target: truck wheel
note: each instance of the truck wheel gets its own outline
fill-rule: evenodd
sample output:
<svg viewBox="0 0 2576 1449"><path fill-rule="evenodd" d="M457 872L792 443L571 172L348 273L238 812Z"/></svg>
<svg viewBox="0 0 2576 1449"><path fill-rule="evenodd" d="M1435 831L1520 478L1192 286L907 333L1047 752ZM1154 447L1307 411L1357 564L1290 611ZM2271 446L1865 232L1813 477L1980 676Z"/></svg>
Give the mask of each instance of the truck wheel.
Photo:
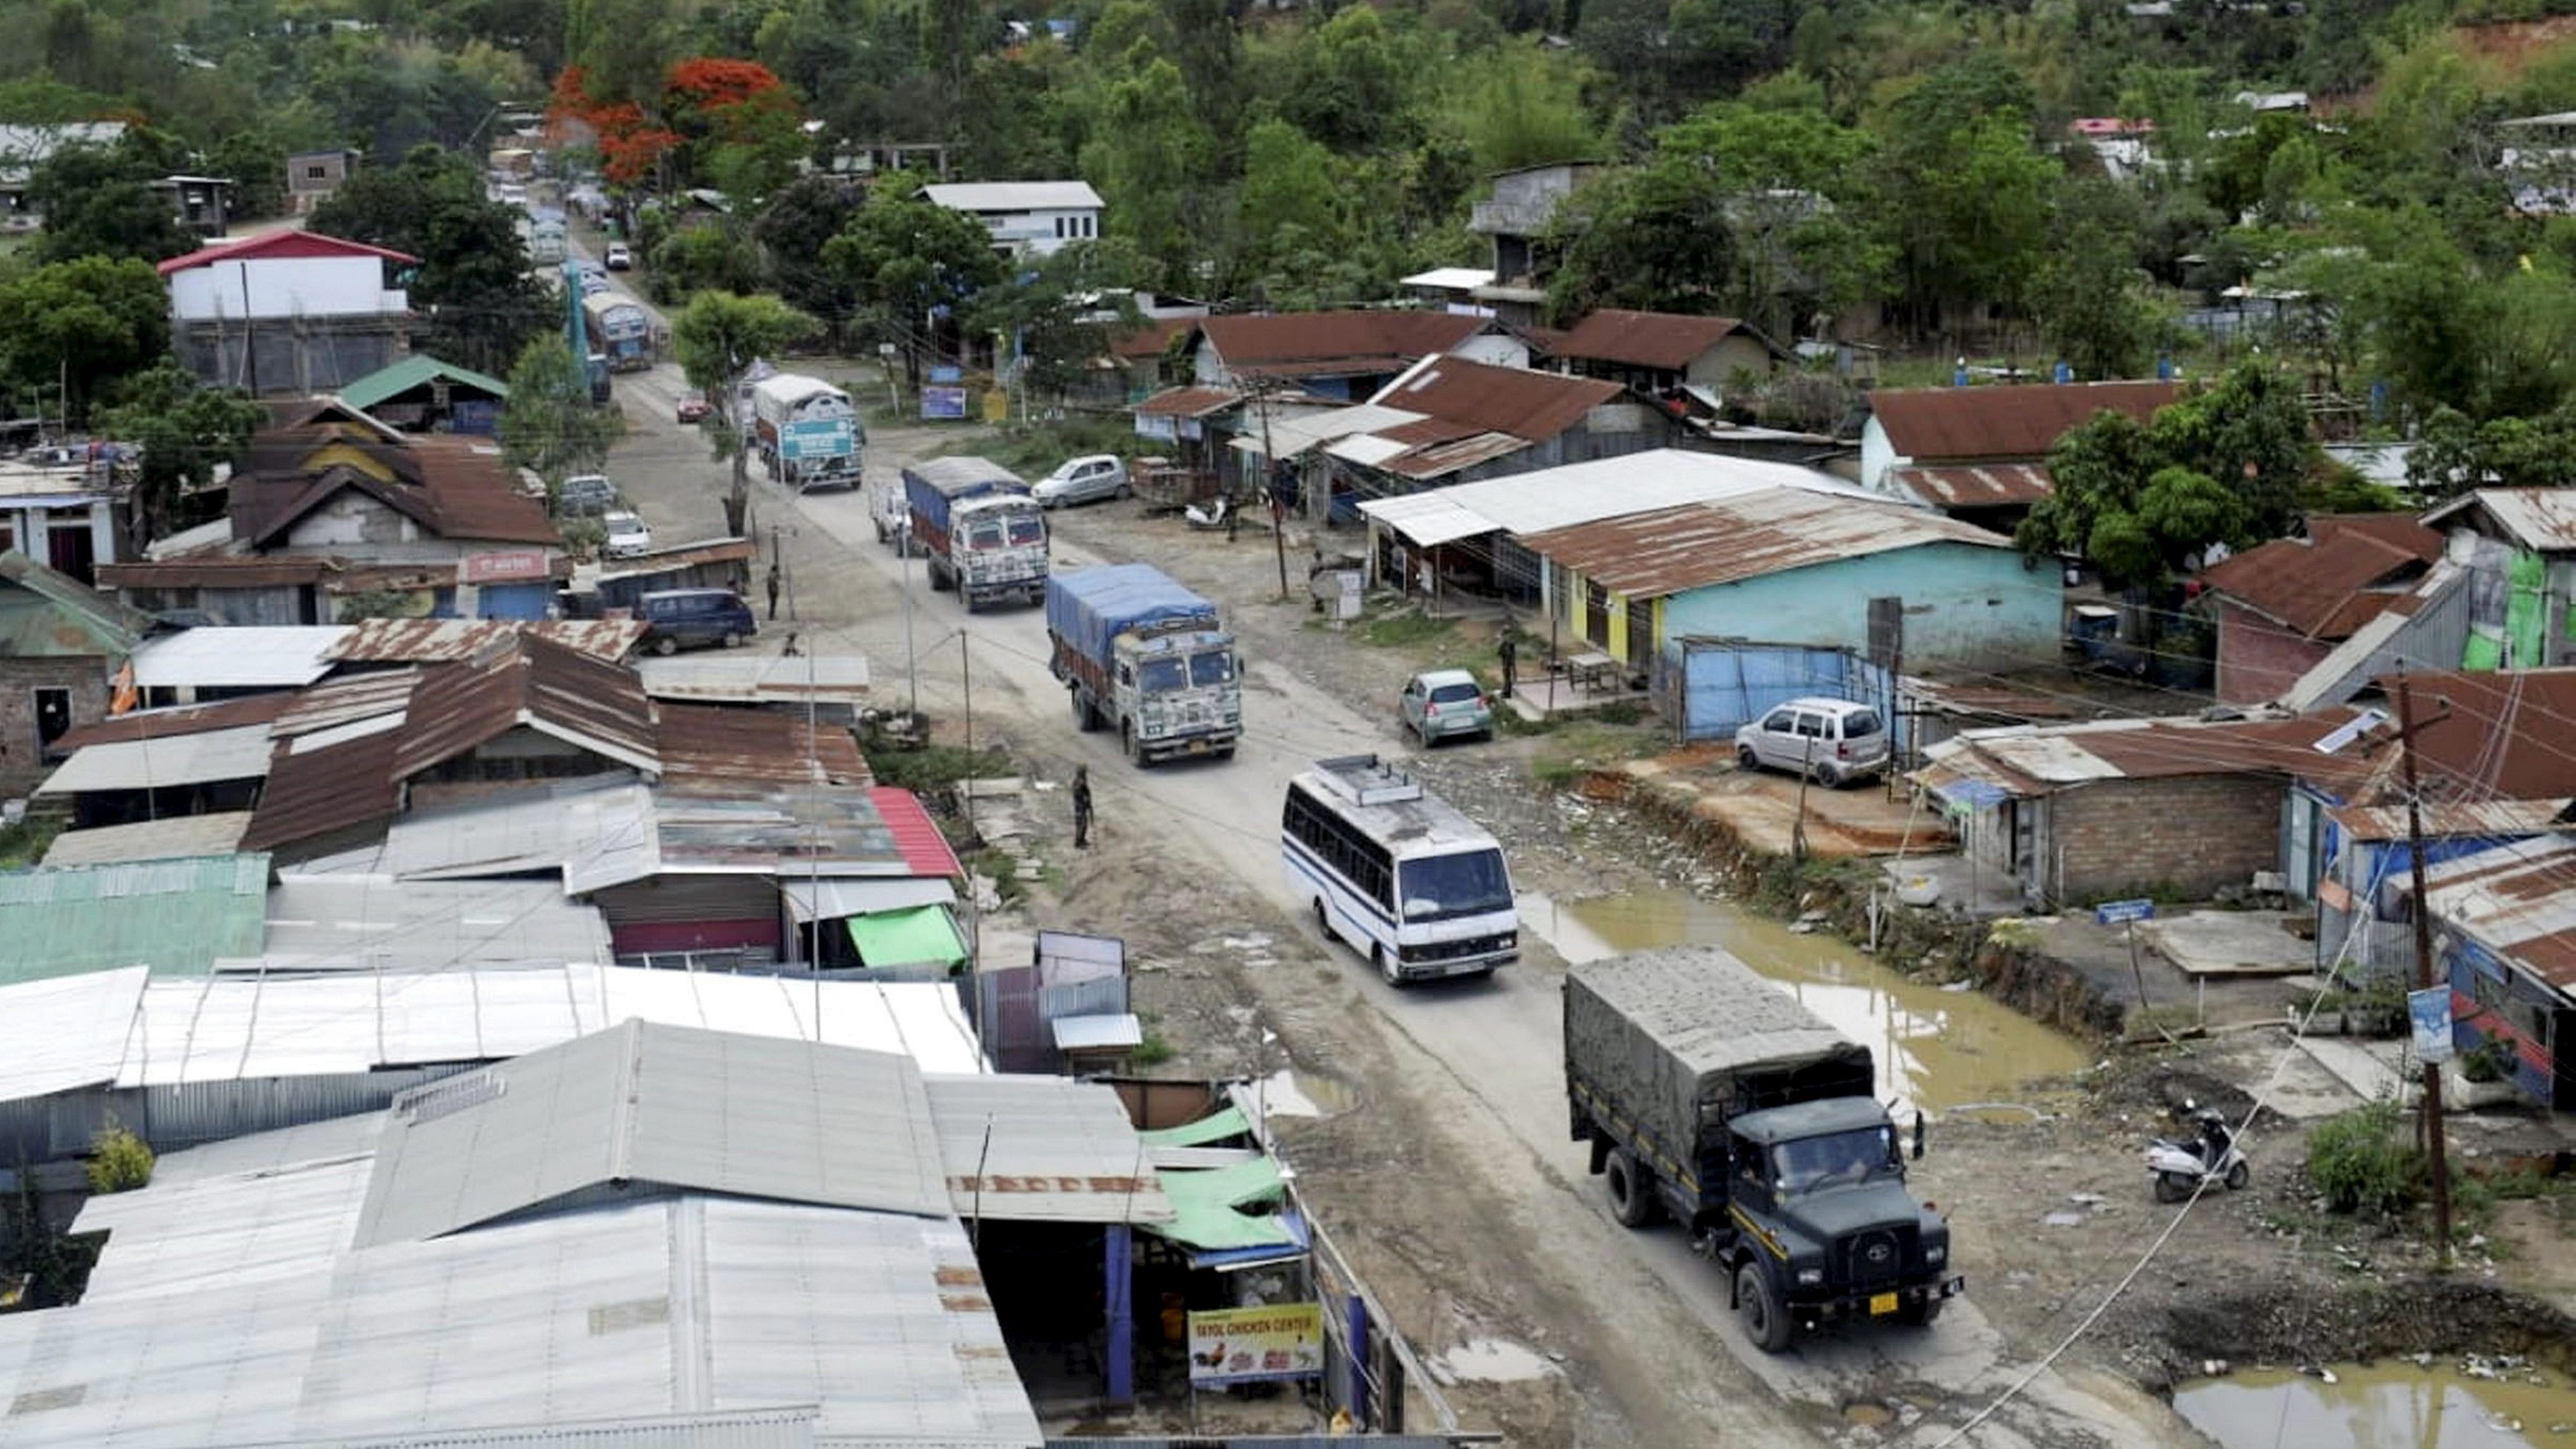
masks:
<svg viewBox="0 0 2576 1449"><path fill-rule="evenodd" d="M1633 1229L1645 1227L1655 1219L1658 1205L1651 1176L1627 1148L1617 1148L1611 1153L1606 1170L1608 1191L1615 1218L1621 1225Z"/></svg>
<svg viewBox="0 0 2576 1449"><path fill-rule="evenodd" d="M1078 689L1068 689L1076 729L1083 733L1095 732L1098 728L1098 720Z"/></svg>
<svg viewBox="0 0 2576 1449"><path fill-rule="evenodd" d="M1918 1301L1911 1301L1901 1304L1896 1316L1899 1322L1906 1325L1928 1327L1937 1321L1943 1308L1945 1299L1928 1296Z"/></svg>
<svg viewBox="0 0 2576 1449"><path fill-rule="evenodd" d="M1757 1265L1748 1263L1738 1269L1736 1284L1737 1301L1748 1339L1763 1352L1776 1354L1785 1349L1790 1341L1792 1324L1774 1295L1765 1276Z"/></svg>

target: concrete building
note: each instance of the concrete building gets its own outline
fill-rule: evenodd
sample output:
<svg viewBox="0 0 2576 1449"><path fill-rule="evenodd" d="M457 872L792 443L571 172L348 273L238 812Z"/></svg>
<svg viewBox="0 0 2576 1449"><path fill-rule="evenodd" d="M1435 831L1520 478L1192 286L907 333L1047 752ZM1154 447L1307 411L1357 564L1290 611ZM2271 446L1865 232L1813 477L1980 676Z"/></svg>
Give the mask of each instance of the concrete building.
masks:
<svg viewBox="0 0 2576 1449"><path fill-rule="evenodd" d="M1472 298L1490 309L1496 319L1516 327L1537 325L1555 263L1545 242L1560 205L1585 183L1606 169L1601 164L1585 160L1534 165L1499 173L1492 178L1492 195L1473 204L1469 228L1491 240L1493 280L1472 290Z"/></svg>
<svg viewBox="0 0 2576 1449"><path fill-rule="evenodd" d="M973 216L987 227L996 251L1008 257L1051 255L1071 242L1098 240L1105 203L1087 182L1073 181L934 183L923 188L925 198L938 205Z"/></svg>
<svg viewBox="0 0 2576 1449"><path fill-rule="evenodd" d="M115 677L151 626L150 618L15 551L0 551L0 798L21 798L42 780L62 754L56 746L75 727L106 717L115 693Z"/></svg>
<svg viewBox="0 0 2576 1449"><path fill-rule="evenodd" d="M290 216L306 217L333 193L359 166L362 153L347 149L332 149L291 154L286 161L285 187Z"/></svg>
<svg viewBox="0 0 2576 1449"><path fill-rule="evenodd" d="M418 259L397 252L290 228L212 246L161 262L158 269L170 288L173 350L185 368L207 385L242 388L257 397L305 397L328 392L383 369L408 353L412 316L405 291L389 284L389 272L418 264Z"/></svg>

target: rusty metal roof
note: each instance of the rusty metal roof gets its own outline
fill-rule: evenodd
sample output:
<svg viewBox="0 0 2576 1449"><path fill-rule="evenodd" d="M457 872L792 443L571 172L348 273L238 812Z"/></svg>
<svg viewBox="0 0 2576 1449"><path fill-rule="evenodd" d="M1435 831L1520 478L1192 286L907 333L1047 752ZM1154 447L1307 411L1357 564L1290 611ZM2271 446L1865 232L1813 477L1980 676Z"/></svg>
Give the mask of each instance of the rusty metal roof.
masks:
<svg viewBox="0 0 2576 1449"><path fill-rule="evenodd" d="M1193 329L1204 319L1198 316L1145 318L1137 325L1114 332L1109 339L1109 351L1112 356L1129 361L1142 361L1160 358L1165 354L1173 337Z"/></svg>
<svg viewBox="0 0 2576 1449"><path fill-rule="evenodd" d="M388 729L317 746L313 737L278 741L268 776L240 848L247 851L268 850L370 823L392 819L399 809L400 791L391 769L402 733Z"/></svg>
<svg viewBox="0 0 2576 1449"><path fill-rule="evenodd" d="M253 441L251 470L230 489L235 538L259 547L273 542L312 510L348 488L364 492L415 521L432 534L451 540L555 544L561 539L541 500L525 495L496 445L456 435L406 436L397 444L378 438L338 437L327 455L340 459L308 473L305 465L326 455L320 441L267 435ZM357 454L393 476L385 479L349 457Z"/></svg>
<svg viewBox="0 0 2576 1449"><path fill-rule="evenodd" d="M750 539L730 538L681 544L603 562L596 568L595 579L600 581L649 576L718 563L737 562L748 564L758 557L758 545ZM576 644L604 657L610 657L603 648ZM549 621L569 624L578 623L590 624L598 621Z"/></svg>
<svg viewBox="0 0 2576 1449"><path fill-rule="evenodd" d="M150 740L272 722L294 704L295 695L281 691L252 695L205 704L137 711L73 727L55 742L55 749L67 752L98 744Z"/></svg>
<svg viewBox="0 0 2576 1449"><path fill-rule="evenodd" d="M2011 540L1930 511L1887 502L1823 494L1799 488L1773 487L1732 497L1608 519L1524 537L1524 546L1629 598L1650 598L1899 549L1947 543L2009 549Z"/></svg>
<svg viewBox="0 0 2576 1449"><path fill-rule="evenodd" d="M1239 404L1243 396L1231 389L1200 386L1183 386L1165 389L1150 396L1137 405L1135 410L1139 415L1184 418L1204 418Z"/></svg>
<svg viewBox="0 0 2576 1449"><path fill-rule="evenodd" d="M322 732L350 724L405 712L422 674L416 667L353 674L334 678L297 692L272 724L272 733L281 738Z"/></svg>
<svg viewBox="0 0 2576 1449"><path fill-rule="evenodd" d="M2064 384L2029 384L1872 391L1870 407L1897 454L1919 462L1950 460L2030 460L2043 458L2062 435L2103 409L2120 412L2143 421L2180 396L2179 384L2161 380Z"/></svg>
<svg viewBox="0 0 2576 1449"><path fill-rule="evenodd" d="M407 778L523 725L651 775L661 770L652 708L634 671L523 631L479 661L431 667L416 690L392 765L395 778Z"/></svg>
<svg viewBox="0 0 2576 1449"><path fill-rule="evenodd" d="M1536 445L1529 440L1501 432L1481 432L1462 438L1425 443L1374 464L1385 472L1416 481L1429 481Z"/></svg>
<svg viewBox="0 0 2576 1449"><path fill-rule="evenodd" d="M1552 338L1550 349L1554 355L1672 371L1682 371L1707 350L1743 328L1739 319L1616 309L1596 309L1569 330Z"/></svg>
<svg viewBox="0 0 2576 1449"><path fill-rule="evenodd" d="M2432 837L2508 837L2546 834L2563 823L2576 808L2576 796L2533 800L2437 801L2419 806L2422 833ZM2406 839L2409 833L2408 812L2402 805L2344 807L2329 813L2350 839L2382 842Z"/></svg>
<svg viewBox="0 0 2576 1449"><path fill-rule="evenodd" d="M476 658L522 630L588 655L612 661L625 658L649 626L633 620L576 620L521 622L502 620L413 619L373 619L360 622L326 657L341 664L459 662Z"/></svg>
<svg viewBox="0 0 2576 1449"><path fill-rule="evenodd" d="M1984 466L1908 467L1891 470L1890 479L1934 506L1944 508L1970 508L2013 506L2033 503L2053 493L2053 479L2045 464L1997 464Z"/></svg>
<svg viewBox="0 0 2576 1449"><path fill-rule="evenodd" d="M795 784L866 786L873 778L848 728L819 723L810 732L802 716L781 711L667 703L658 706L658 745L666 780L680 783L698 780L770 781Z"/></svg>
<svg viewBox="0 0 2576 1449"><path fill-rule="evenodd" d="M2423 515L2422 522L2429 525L2469 521L2468 514L2481 515L2505 538L2537 553L2576 551L2576 490L2537 487L2533 488L2485 488L2473 490Z"/></svg>
<svg viewBox="0 0 2576 1449"><path fill-rule="evenodd" d="M2576 891L2569 884L2576 876L2576 838L2551 834L2429 866L2425 885L2432 919L2471 939L2496 955L2562 992L2576 986ZM2410 889L2411 883L2400 879L2399 889Z"/></svg>
<svg viewBox="0 0 2576 1449"><path fill-rule="evenodd" d="M2427 791L2440 799L2444 792L2476 798L2533 800L2576 795L2576 751L2568 747L2568 722L2576 717L2576 667L2490 673L2458 671L2413 673L2409 679L2415 710L2425 719L2415 738ZM2377 681L2382 696L2394 698L2395 679ZM2451 711L2439 719L2428 718L2443 704Z"/></svg>
<svg viewBox="0 0 2576 1449"><path fill-rule="evenodd" d="M1275 376L1353 374L1401 370L1426 355L1448 351L1488 327L1485 318L1441 312L1352 310L1261 315L1213 316L1197 320L1199 329L1231 372Z"/></svg>
<svg viewBox="0 0 2576 1449"><path fill-rule="evenodd" d="M1984 781L2012 795L2030 797L2101 781L2244 774L2279 778L2302 777L2349 787L2366 779L2375 767L2363 751L2326 755L2315 751L2315 743L2353 718L2348 712L2312 716L2214 722L2188 718L2123 719L1965 731L1926 750L1936 771L1917 775L1923 783L1962 778Z"/></svg>
<svg viewBox="0 0 2576 1449"><path fill-rule="evenodd" d="M2379 526L2344 527L2328 517L2312 521L2310 538L2273 540L2219 562L2200 575L2208 588L2312 640L2344 639L2402 595L2396 587L2410 582L2443 554L2442 536L2401 516L2406 532Z"/></svg>
<svg viewBox="0 0 2576 1449"><path fill-rule="evenodd" d="M283 587L317 584L342 568L341 560L313 555L194 555L159 561L138 561L97 565L96 574L102 586L121 588L203 588L236 589Z"/></svg>
<svg viewBox="0 0 2576 1449"><path fill-rule="evenodd" d="M1531 442L1547 441L1583 420L1593 408L1620 398L1626 390L1618 383L1501 366L1443 355L1424 359L1369 400L1376 405L1399 408L1470 430L1505 434Z"/></svg>

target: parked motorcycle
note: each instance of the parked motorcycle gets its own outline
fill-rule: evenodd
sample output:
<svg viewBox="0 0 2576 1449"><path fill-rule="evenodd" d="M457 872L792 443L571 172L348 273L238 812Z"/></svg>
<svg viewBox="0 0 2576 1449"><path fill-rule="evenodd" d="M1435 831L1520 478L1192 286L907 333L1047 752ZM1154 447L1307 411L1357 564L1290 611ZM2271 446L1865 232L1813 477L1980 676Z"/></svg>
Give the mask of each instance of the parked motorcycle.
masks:
<svg viewBox="0 0 2576 1449"><path fill-rule="evenodd" d="M2144 1154L2158 1202L2177 1203L2191 1197L2207 1181L2215 1178L2231 1190L2244 1188L2250 1179L2250 1163L2236 1142L2222 1113L2185 1102L2182 1111L2197 1130L2193 1137L2179 1140L2153 1139Z"/></svg>

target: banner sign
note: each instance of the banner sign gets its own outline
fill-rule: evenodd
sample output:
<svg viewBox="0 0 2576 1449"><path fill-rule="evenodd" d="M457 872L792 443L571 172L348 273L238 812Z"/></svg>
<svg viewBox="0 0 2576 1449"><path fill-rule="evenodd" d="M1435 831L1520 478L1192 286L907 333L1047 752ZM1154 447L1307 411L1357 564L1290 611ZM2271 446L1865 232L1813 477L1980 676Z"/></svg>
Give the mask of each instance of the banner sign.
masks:
<svg viewBox="0 0 2576 1449"><path fill-rule="evenodd" d="M2114 925L2154 919L2155 907L2152 899L2140 898L2099 903L2095 910L2097 924Z"/></svg>
<svg viewBox="0 0 2576 1449"><path fill-rule="evenodd" d="M922 390L922 415L925 419L944 420L964 420L967 415L968 390L961 386L925 386Z"/></svg>
<svg viewBox="0 0 2576 1449"><path fill-rule="evenodd" d="M1312 1377L1325 1371L1322 1304L1312 1302L1214 1311L1192 1311L1187 1316L1190 1383L1195 1387Z"/></svg>
<svg viewBox="0 0 2576 1449"><path fill-rule="evenodd" d="M855 436L852 420L844 418L790 422L784 430L779 443L781 458L788 461L845 457L855 450Z"/></svg>
<svg viewBox="0 0 2576 1449"><path fill-rule="evenodd" d="M2407 1000L2414 1054L2420 1062L2431 1065L2448 1062L2453 1057L2452 996L2450 988L2445 985L2408 992Z"/></svg>
<svg viewBox="0 0 2576 1449"><path fill-rule="evenodd" d="M460 559L460 582L469 585L545 579L550 577L549 561L545 550L532 548L495 550L467 555Z"/></svg>

